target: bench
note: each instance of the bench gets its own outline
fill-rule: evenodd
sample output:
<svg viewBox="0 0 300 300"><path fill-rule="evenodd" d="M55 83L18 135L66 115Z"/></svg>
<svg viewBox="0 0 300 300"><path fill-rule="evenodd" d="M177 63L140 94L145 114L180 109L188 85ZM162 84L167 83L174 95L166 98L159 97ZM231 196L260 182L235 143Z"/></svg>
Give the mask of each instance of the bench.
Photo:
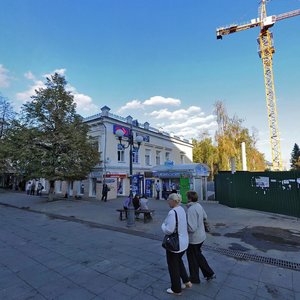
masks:
<svg viewBox="0 0 300 300"><path fill-rule="evenodd" d="M143 214L144 216L143 221L144 219L144 223L146 223L152 220L152 214L154 214L155 210L135 210L135 214L136 218L137 218L139 214ZM123 219L127 219L127 210L123 209L116 209L120 214L119 218L122 222Z"/></svg>

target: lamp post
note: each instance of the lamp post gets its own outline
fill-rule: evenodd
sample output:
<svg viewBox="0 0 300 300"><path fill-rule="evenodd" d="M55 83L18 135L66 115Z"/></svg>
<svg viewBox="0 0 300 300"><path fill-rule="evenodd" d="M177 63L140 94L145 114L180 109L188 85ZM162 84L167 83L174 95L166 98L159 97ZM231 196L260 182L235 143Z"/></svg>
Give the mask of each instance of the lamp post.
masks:
<svg viewBox="0 0 300 300"><path fill-rule="evenodd" d="M132 128L132 123L128 134L127 146L122 145L122 140L125 134L125 132L121 129L116 130L115 135L118 137L120 145L125 149L129 147L129 171L130 187L130 191L129 198L130 196L130 201L127 213L127 226L130 227L135 225L135 212L132 201L133 194L132 190L132 186L133 164L133 150L138 151L143 140L143 137L139 135L134 140ZM134 146L136 142L137 146Z"/></svg>

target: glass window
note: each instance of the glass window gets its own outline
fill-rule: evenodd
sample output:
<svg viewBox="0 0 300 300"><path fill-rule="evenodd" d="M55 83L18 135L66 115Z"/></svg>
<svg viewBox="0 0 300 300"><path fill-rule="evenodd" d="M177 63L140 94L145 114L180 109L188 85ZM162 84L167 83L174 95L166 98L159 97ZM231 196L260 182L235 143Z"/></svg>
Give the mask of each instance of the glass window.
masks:
<svg viewBox="0 0 300 300"><path fill-rule="evenodd" d="M168 161L170 160L170 152L166 152L165 155L165 160Z"/></svg>
<svg viewBox="0 0 300 300"><path fill-rule="evenodd" d="M145 165L149 166L150 164L151 166L151 158L150 154L151 156L151 151L150 149L146 149L145 152Z"/></svg>
<svg viewBox="0 0 300 300"><path fill-rule="evenodd" d="M56 191L57 193L61 193L62 191L62 181L57 181L56 184Z"/></svg>
<svg viewBox="0 0 300 300"><path fill-rule="evenodd" d="M184 164L184 155L182 155L180 156L181 160L181 164Z"/></svg>
<svg viewBox="0 0 300 300"><path fill-rule="evenodd" d="M92 196L96 196L96 188L97 178L92 178L91 181L91 194Z"/></svg>
<svg viewBox="0 0 300 300"><path fill-rule="evenodd" d="M84 194L84 186L83 181L78 181L78 194Z"/></svg>
<svg viewBox="0 0 300 300"><path fill-rule="evenodd" d="M118 144L117 153L118 158L118 162L124 162L125 160L124 146L120 144Z"/></svg>
<svg viewBox="0 0 300 300"><path fill-rule="evenodd" d="M160 165L160 155L161 151L156 151L156 165Z"/></svg>
<svg viewBox="0 0 300 300"><path fill-rule="evenodd" d="M132 162L134 163L138 163L139 158L138 155L138 150L133 149L132 152Z"/></svg>

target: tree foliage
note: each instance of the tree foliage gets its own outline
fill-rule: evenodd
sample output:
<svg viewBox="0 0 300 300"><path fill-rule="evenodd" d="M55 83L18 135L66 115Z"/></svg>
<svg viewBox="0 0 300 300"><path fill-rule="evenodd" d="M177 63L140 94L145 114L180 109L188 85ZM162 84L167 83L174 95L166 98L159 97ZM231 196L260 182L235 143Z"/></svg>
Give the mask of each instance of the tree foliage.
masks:
<svg viewBox="0 0 300 300"><path fill-rule="evenodd" d="M212 138L210 137L209 136L207 132L205 132L200 136L200 140L193 139L192 144L193 142L193 161L199 163L205 163L210 168L211 172L211 176L213 179L215 165L217 162L217 149L213 144Z"/></svg>
<svg viewBox="0 0 300 300"><path fill-rule="evenodd" d="M11 170L11 166L9 158L9 149L7 143L7 139L6 141L7 134L16 116L16 114L9 100L6 98L0 95L0 173L9 173Z"/></svg>
<svg viewBox="0 0 300 300"><path fill-rule="evenodd" d="M297 143L295 143L291 154L291 161L290 159L291 165L291 169L294 170L300 170L300 149Z"/></svg>
<svg viewBox="0 0 300 300"><path fill-rule="evenodd" d="M15 121L8 136L12 160L16 169L28 178L46 178L52 183L56 180L79 180L85 178L90 171L97 163L99 159L98 150L88 136L88 127L83 121L82 117L76 113L76 105L72 94L65 89L67 83L64 77L56 73L45 82L45 87L35 91L37 93L30 98L33 100L23 105L20 121Z"/></svg>
<svg viewBox="0 0 300 300"><path fill-rule="evenodd" d="M257 140L256 131L251 135L248 129L243 126L243 120L237 117L238 116L229 117L223 102L219 101L215 103L215 113L217 118L218 128L215 137L217 145L217 154L218 170L230 170L230 159L234 157L236 164L236 170L242 170L242 154L241 145L244 141L246 145L247 169L250 171L265 171L265 162L264 155L257 150L256 145Z"/></svg>

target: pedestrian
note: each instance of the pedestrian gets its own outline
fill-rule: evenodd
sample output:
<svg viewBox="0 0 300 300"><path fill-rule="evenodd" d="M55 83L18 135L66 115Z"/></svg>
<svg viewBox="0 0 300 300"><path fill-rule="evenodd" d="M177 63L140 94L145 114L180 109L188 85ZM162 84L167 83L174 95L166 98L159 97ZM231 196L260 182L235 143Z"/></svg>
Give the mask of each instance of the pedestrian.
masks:
<svg viewBox="0 0 300 300"><path fill-rule="evenodd" d="M199 267L207 282L217 277L214 272L209 265L206 259L202 253L201 248L206 238L206 235L204 226L204 222L207 218L207 214L201 205L198 201L198 194L194 191L188 191L186 195L188 200L187 211L187 219L189 239L189 243L187 251L187 255L191 282L196 284L200 284Z"/></svg>
<svg viewBox="0 0 300 300"><path fill-rule="evenodd" d="M157 194L156 199L159 200L160 196L160 184L158 179L155 185L156 192Z"/></svg>
<svg viewBox="0 0 300 300"><path fill-rule="evenodd" d="M102 190L102 197L101 201L102 201L106 202L107 200L108 191L110 190L108 186L104 180Z"/></svg>
<svg viewBox="0 0 300 300"><path fill-rule="evenodd" d="M168 203L171 209L168 214L161 227L163 232L167 235L171 234L175 231L176 225L176 214L177 216L178 227L179 245L179 251L170 251L166 249L166 255L168 267L171 283L171 287L167 289L167 293L177 295L181 295L182 289L192 287L192 284L189 279L186 269L182 260L182 258L188 246L188 238L187 225L186 214L183 208L180 206L181 202L181 196L178 194L170 194L168 198Z"/></svg>
<svg viewBox="0 0 300 300"><path fill-rule="evenodd" d="M43 186L41 182L38 182L37 189L37 195L40 196L42 195L42 191L44 187Z"/></svg>
<svg viewBox="0 0 300 300"><path fill-rule="evenodd" d="M123 207L125 211L127 211L131 204L131 200L132 201L130 194L128 197L124 199L123 203Z"/></svg>
<svg viewBox="0 0 300 300"><path fill-rule="evenodd" d="M31 186L30 195L35 195L35 182L32 182Z"/></svg>
<svg viewBox="0 0 300 300"><path fill-rule="evenodd" d="M140 205L140 206L138 210L142 210L147 211L149 210L148 204L148 200L146 195L145 194L139 199ZM151 214L152 213L148 212L143 213L145 214L145 219L151 220L152 218Z"/></svg>
<svg viewBox="0 0 300 300"><path fill-rule="evenodd" d="M33 182L29 181L26 186L26 191L27 195L30 195L31 191L31 187L32 183Z"/></svg>
<svg viewBox="0 0 300 300"><path fill-rule="evenodd" d="M146 195L144 193L140 199L139 198L139 202L140 206L139 209L144 210L149 210L148 205L148 200Z"/></svg>

